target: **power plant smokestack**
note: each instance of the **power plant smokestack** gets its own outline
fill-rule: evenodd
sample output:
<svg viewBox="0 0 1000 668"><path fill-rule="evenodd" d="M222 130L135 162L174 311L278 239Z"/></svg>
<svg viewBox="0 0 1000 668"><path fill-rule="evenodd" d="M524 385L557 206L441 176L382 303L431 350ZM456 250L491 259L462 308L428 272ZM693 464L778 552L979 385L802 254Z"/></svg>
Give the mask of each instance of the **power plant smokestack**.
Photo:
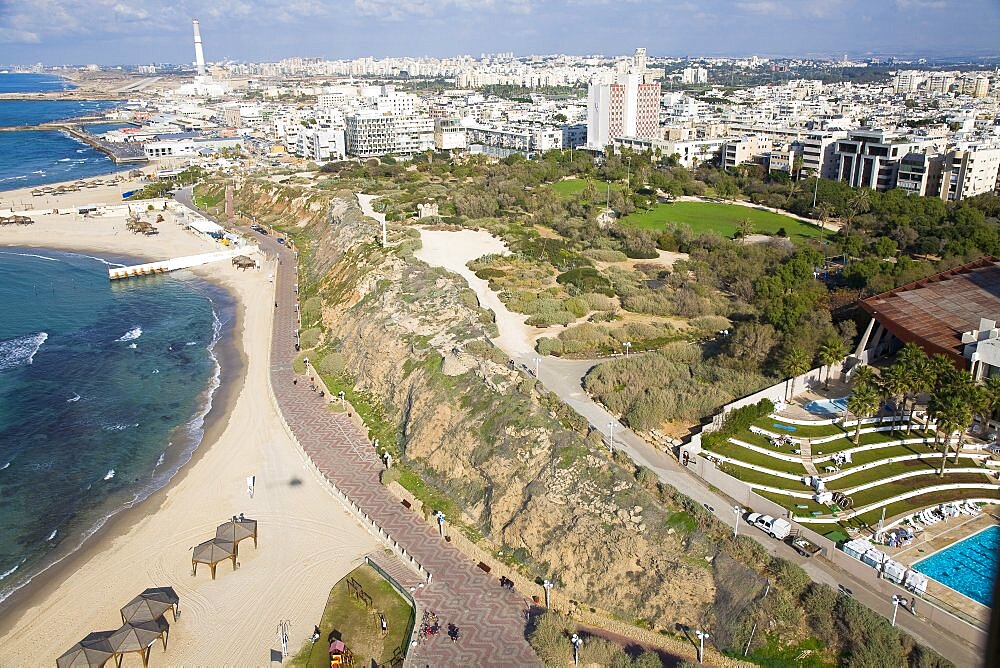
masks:
<svg viewBox="0 0 1000 668"><path fill-rule="evenodd" d="M201 39L200 32L200 26L198 18L193 20L194 42L196 61L197 76L202 77L206 76L206 71Z"/></svg>

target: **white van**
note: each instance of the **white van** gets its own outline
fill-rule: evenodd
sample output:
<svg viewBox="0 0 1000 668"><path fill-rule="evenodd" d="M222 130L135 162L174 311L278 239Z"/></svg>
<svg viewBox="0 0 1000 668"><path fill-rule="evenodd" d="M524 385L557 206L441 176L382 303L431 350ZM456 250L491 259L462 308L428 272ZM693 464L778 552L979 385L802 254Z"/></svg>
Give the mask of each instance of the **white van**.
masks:
<svg viewBox="0 0 1000 668"><path fill-rule="evenodd" d="M782 540L789 536L791 531L791 525L788 521L781 518L775 518L771 516L758 513L751 513L746 517L746 521L776 539Z"/></svg>

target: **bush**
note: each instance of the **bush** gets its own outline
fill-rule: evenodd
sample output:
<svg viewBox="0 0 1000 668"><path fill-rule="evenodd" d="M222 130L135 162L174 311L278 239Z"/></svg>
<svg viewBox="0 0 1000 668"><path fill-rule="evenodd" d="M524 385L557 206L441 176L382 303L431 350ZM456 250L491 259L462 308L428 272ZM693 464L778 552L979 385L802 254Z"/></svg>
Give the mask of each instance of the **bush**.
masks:
<svg viewBox="0 0 1000 668"><path fill-rule="evenodd" d="M569 640L574 625L568 617L552 611L545 611L535 619L535 626L529 636L529 643L545 666L549 666L562 668L572 662L572 653Z"/></svg>
<svg viewBox="0 0 1000 668"><path fill-rule="evenodd" d="M590 306L587 300L581 297L575 297L569 299L564 302L564 308L578 318L585 316L590 310Z"/></svg>
<svg viewBox="0 0 1000 668"><path fill-rule="evenodd" d="M539 339L536 344L536 350L543 355L549 355L560 356L563 352L563 342L557 338L544 337Z"/></svg>
<svg viewBox="0 0 1000 668"><path fill-rule="evenodd" d="M616 250L592 248L584 251L583 255L588 258L600 262L613 263L627 261L627 256L623 252Z"/></svg>
<svg viewBox="0 0 1000 668"><path fill-rule="evenodd" d="M714 334L730 327L730 322L726 317L711 315L706 316L700 316L691 320L690 325L708 334Z"/></svg>
<svg viewBox="0 0 1000 668"><path fill-rule="evenodd" d="M564 285L571 285L575 287L581 292L586 292L603 294L609 296L613 296L614 292L612 291L610 282L597 270L592 267L580 267L572 269L557 276L557 283Z"/></svg>
<svg viewBox="0 0 1000 668"><path fill-rule="evenodd" d="M300 346L303 350L307 350L315 348L319 342L323 331L317 327L313 327L300 332Z"/></svg>
<svg viewBox="0 0 1000 668"><path fill-rule="evenodd" d="M321 375L326 376L338 376L342 375L345 369L345 360L341 353L332 351L323 355L316 366Z"/></svg>
<svg viewBox="0 0 1000 668"><path fill-rule="evenodd" d="M586 293L581 296L587 303L591 310L600 311L612 311L617 307L617 303L613 298L601 293Z"/></svg>

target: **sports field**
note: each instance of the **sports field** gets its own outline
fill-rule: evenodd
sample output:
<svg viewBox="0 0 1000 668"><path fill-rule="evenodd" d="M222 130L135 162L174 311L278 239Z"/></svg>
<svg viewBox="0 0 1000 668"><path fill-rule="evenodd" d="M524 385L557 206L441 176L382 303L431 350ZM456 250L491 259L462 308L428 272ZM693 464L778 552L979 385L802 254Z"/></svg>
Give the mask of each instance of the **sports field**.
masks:
<svg viewBox="0 0 1000 668"><path fill-rule="evenodd" d="M826 236L827 231L790 217L749 206L709 202L686 202L662 203L647 211L639 211L624 218L623 224L649 230L661 230L672 223L689 226L695 234L713 232L731 238L737 231L741 220L745 218L752 220L755 233L774 235L783 227L790 238L820 238Z"/></svg>

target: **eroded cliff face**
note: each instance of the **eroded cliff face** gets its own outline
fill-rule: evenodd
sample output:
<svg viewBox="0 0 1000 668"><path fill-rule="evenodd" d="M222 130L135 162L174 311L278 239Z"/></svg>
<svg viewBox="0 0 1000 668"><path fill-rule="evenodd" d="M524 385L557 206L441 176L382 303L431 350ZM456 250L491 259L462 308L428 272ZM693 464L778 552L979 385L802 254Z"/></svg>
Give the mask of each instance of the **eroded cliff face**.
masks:
<svg viewBox="0 0 1000 668"><path fill-rule="evenodd" d="M431 485L447 494L461 510L463 522L486 535L486 549L504 548L532 574L556 580L573 599L614 611L625 619L646 620L655 627L672 628L675 623L702 624L710 621L710 607L730 595L716 592L717 565L725 562L728 576L748 594L735 597L741 606L758 591L761 577L718 552L691 515L656 492L654 483L636 476L633 467L610 462L597 436L587 436L565 406L539 392L533 379L509 366L506 356L488 341L494 330L491 313L481 309L462 278L419 262L412 256L420 241L414 230L399 226L390 230L388 249L379 248L375 223L361 216L351 192L332 193L323 213L309 209L316 199L296 196L286 190L280 197L281 212L267 221L279 225L283 217L296 221L290 231L303 254L301 292L321 299L322 336L319 349L335 355L358 387L378 399L396 429L400 459ZM239 191L240 205L259 211L277 200L265 183Z"/></svg>

